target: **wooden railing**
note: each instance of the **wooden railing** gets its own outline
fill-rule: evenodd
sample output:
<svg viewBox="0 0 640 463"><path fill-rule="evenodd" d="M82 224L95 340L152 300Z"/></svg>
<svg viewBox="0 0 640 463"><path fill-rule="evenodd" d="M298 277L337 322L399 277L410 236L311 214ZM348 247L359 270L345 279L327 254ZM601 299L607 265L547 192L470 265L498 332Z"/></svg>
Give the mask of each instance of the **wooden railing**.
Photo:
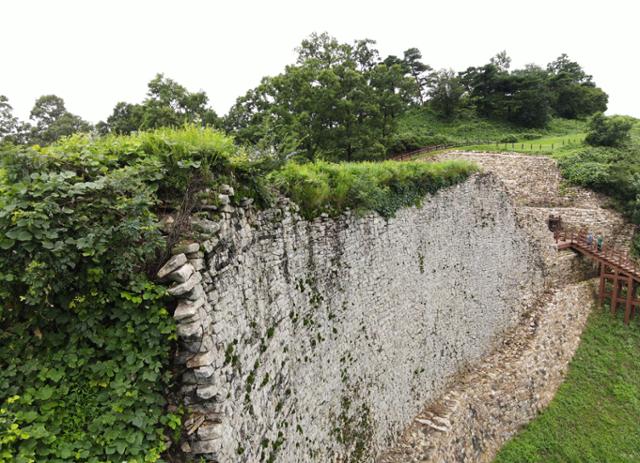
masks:
<svg viewBox="0 0 640 463"><path fill-rule="evenodd" d="M555 239L561 249L571 247L583 253L604 261L609 265L618 267L625 272L630 274L640 282L640 268L635 260L631 259L626 252L621 252L610 246L604 243L599 248L596 236L592 236L590 242L587 232L583 230L577 231L560 230L555 232Z"/></svg>
<svg viewBox="0 0 640 463"><path fill-rule="evenodd" d="M597 238L590 236L584 231L556 231L555 238L559 249L573 249L589 257L598 263L600 268L599 297L599 305L602 307L608 298L611 314L615 316L619 305L624 307L624 323L628 325L636 313L640 313L640 300L637 294L640 287L640 269L635 261L629 257L628 253L623 253L610 246L605 246L601 240L599 246Z"/></svg>
<svg viewBox="0 0 640 463"><path fill-rule="evenodd" d="M393 155L388 159L398 161L402 161L411 160L415 156L422 154L454 147L461 145L456 144L442 144L440 145L433 145L424 147L411 151L399 154Z"/></svg>

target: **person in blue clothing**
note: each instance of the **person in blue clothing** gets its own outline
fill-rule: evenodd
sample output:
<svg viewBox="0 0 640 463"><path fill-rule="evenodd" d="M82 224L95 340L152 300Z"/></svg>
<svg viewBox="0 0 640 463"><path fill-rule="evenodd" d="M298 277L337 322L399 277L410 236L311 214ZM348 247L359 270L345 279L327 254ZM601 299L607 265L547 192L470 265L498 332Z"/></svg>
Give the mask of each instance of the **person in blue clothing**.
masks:
<svg viewBox="0 0 640 463"><path fill-rule="evenodd" d="M586 239L586 243L588 247L588 248L592 248L593 242L593 235L590 231L587 235Z"/></svg>

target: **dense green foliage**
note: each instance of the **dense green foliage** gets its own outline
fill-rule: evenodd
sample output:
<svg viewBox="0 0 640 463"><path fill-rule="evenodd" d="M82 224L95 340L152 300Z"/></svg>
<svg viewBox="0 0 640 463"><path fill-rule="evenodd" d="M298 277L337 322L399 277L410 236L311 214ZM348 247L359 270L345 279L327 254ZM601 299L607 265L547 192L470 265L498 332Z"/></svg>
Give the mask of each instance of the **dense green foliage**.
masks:
<svg viewBox="0 0 640 463"><path fill-rule="evenodd" d="M148 84L147 98L140 104L132 104L124 102L117 103L112 114L107 119L106 123L102 122L98 124L99 131L121 134L129 134L134 131L147 130L164 127L180 127L186 124L195 124L203 126L216 126L220 123L214 110L207 106L208 98L204 92L190 92L183 86L159 73Z"/></svg>
<svg viewBox="0 0 640 463"><path fill-rule="evenodd" d="M225 126L240 142L294 154L301 154L310 159L350 160L355 159L378 159L406 148L442 143L446 138L412 133L401 122L405 114L426 111L449 123L479 117L489 125L496 124L510 125L516 129L545 131L555 117L582 118L606 109L607 96L577 64L564 54L544 68L529 64L523 69L510 70L510 58L503 51L484 66L468 68L457 74L451 70L434 71L421 61L422 56L416 48L407 50L402 59L391 55L381 60L371 40L356 41L353 45L341 43L323 33L302 42L296 64L289 66L278 76L264 78L259 86L240 98L225 119ZM434 126L421 126L420 131L433 131ZM485 135L483 141L502 141Z"/></svg>
<svg viewBox="0 0 640 463"><path fill-rule="evenodd" d="M47 145L62 137L82 132L88 132L92 129L91 125L78 116L71 113L67 110L63 99L55 95L44 95L37 99L30 113L30 122L23 122L13 115L13 109L5 96L0 95L0 144L7 142L14 144L30 144Z"/></svg>
<svg viewBox="0 0 640 463"><path fill-rule="evenodd" d="M620 147L631 141L630 131L633 126L634 122L632 118L621 116L605 117L601 112L592 117L589 123L589 130L585 139L589 145L596 146Z"/></svg>
<svg viewBox="0 0 640 463"><path fill-rule="evenodd" d="M605 111L608 98L605 92L594 84L591 76L587 75L577 63L572 61L564 54L549 64L546 69L533 65L528 65L523 69L509 71L510 59L502 52L496 56L491 62L481 67L471 67L460 74L460 80L467 89L469 99L480 115L512 122L525 127L544 127L552 115L573 119L587 116L599 111Z"/></svg>
<svg viewBox="0 0 640 463"><path fill-rule="evenodd" d="M162 257L166 244L161 238L154 211L175 201L179 203L194 185L215 185L216 179L241 179L250 163L227 136L211 131L192 128L180 131L164 130L127 137L91 138L79 135L46 148L7 148L1 153L0 208L0 279L0 396L0 462L51 461L156 461L166 446L165 428L178 426L179 418L166 411L165 394L170 380L167 367L174 329L163 287L156 285L148 276L157 257Z"/></svg>
<svg viewBox="0 0 640 463"><path fill-rule="evenodd" d="M322 158L337 160L377 159L386 156L387 141L394 131L396 116L420 94L418 83L422 82L421 73L424 68L418 61L419 53L411 53L407 61L392 56L382 61L370 40L356 41L353 45L340 43L323 33L304 41L298 51L298 63L286 67L283 73L274 77L265 77L259 86L240 98L225 119L225 126L240 142L265 147L275 147L277 151L299 154L309 159Z"/></svg>
<svg viewBox="0 0 640 463"><path fill-rule="evenodd" d="M387 161L378 163L367 162L338 164L317 161L312 163L302 164L289 163L282 168L270 174L270 180L285 194L295 201L301 208L305 216L313 217L323 213L334 215L348 208L357 212L368 211L375 211L386 217L393 215L399 208L418 204L426 194L462 181L477 169L472 164L460 161L436 163Z"/></svg>
<svg viewBox="0 0 640 463"><path fill-rule="evenodd" d="M582 335L581 343L570 365L567 376L551 403L538 418L527 425L522 432L504 446L495 459L495 463L571 463L575 462L594 463L623 463L640 461L640 354L640 332L636 322L626 327L620 318L613 318L606 309L602 311L597 309L591 314L586 328Z"/></svg>
<svg viewBox="0 0 640 463"><path fill-rule="evenodd" d="M391 141L391 151L396 152L405 152L425 146L443 144L450 144L464 146L487 144L487 150L495 149L495 142L505 143L526 142L549 136L560 136L582 132L585 126L584 122L578 120L552 119L544 129L532 129L521 127L512 123L478 117L473 111L468 110L460 112L456 117L450 120L444 120L435 112L429 108L415 108L407 111L398 118L398 128Z"/></svg>
<svg viewBox="0 0 640 463"><path fill-rule="evenodd" d="M629 143L620 147L597 147L584 144L577 147L565 147L554 154L564 177L572 184L586 187L609 196L612 200L612 205L622 212L630 220L636 224L640 224L640 125L634 124ZM640 237L636 237L634 244L636 252L640 252Z"/></svg>
<svg viewBox="0 0 640 463"><path fill-rule="evenodd" d="M408 48L401 57L391 55L381 58L373 40L365 39L344 44L325 33L313 34L298 46L296 63L289 65L278 75L264 77L257 87L246 92L221 120L209 106L205 92L191 92L176 82L159 74L149 82L147 96L141 104L118 102L106 122L101 121L93 129L100 134L124 134L163 127L179 127L187 123L207 127L222 127L241 144L259 154L279 153L287 157L336 161L380 160L422 140L440 142L438 138L409 133L397 123L407 112L426 110L436 115L439 120L455 124L474 115L486 121L490 125L494 123L544 131L555 118L582 119L607 108L607 95L579 65L564 54L546 66L528 65L521 69L510 70L511 58L501 51L485 65L469 67L461 72L444 69L436 71L424 62L420 49ZM65 110L63 100L53 94L39 98L30 117L36 125L22 123L15 118L6 97L0 96L0 142L47 145L63 136L92 129L86 122ZM481 142L497 142L503 140L485 137ZM435 127L421 127L421 131L430 131Z"/></svg>

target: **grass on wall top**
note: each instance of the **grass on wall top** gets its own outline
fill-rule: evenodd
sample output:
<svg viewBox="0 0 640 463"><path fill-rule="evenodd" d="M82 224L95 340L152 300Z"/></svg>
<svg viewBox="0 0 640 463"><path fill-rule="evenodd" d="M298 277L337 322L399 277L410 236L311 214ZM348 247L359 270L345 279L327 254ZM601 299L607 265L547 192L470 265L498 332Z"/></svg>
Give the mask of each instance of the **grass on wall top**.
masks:
<svg viewBox="0 0 640 463"><path fill-rule="evenodd" d="M383 162L339 163L318 162L303 164L289 163L269 175L269 179L279 191L289 197L299 205L305 217L312 218L321 214L337 215L347 209L361 213L374 210L385 217L391 217L399 208L419 204L425 195L462 181L478 169L471 163L460 161L451 161L436 163L387 161Z"/></svg>

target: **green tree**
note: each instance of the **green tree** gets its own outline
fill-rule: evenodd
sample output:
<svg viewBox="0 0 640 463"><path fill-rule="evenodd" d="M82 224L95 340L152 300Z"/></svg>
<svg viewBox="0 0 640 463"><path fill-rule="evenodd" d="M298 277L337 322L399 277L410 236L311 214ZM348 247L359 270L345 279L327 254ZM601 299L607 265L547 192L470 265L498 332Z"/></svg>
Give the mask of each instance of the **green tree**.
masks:
<svg viewBox="0 0 640 463"><path fill-rule="evenodd" d="M442 70L432 73L430 77L429 102L432 108L444 119L451 119L455 117L459 108L462 96L465 90L459 78L453 70L449 69L442 69Z"/></svg>
<svg viewBox="0 0 640 463"><path fill-rule="evenodd" d="M62 137L71 135L75 133L89 132L92 128L91 124L85 121L80 117L71 113L67 110L63 99L55 95L45 95L38 98L34 104L30 114L30 118L33 124L29 129L28 141L32 144L49 145Z"/></svg>
<svg viewBox="0 0 640 463"><path fill-rule="evenodd" d="M417 99L420 104L424 104L427 96L429 80L429 75L433 70L430 66L422 62L422 55L418 48L408 48L404 53L404 57L402 61L406 69L406 72L414 79L416 88Z"/></svg>
<svg viewBox="0 0 640 463"><path fill-rule="evenodd" d="M366 39L349 44L341 43L325 33L312 35L300 43L296 64L288 66L277 76L264 78L259 86L238 99L225 120L225 127L234 134L239 142L257 144L261 146L303 156L309 159L319 157L350 160L379 158L385 154L388 141L396 126L396 116L405 109L415 94L415 84L402 61L389 59L381 61L374 41Z"/></svg>
<svg viewBox="0 0 640 463"><path fill-rule="evenodd" d="M524 127L539 128L545 127L551 117L550 94L547 84L547 73L539 67L532 65L528 65L524 70L515 70L510 76L510 87L507 111L507 120L508 120Z"/></svg>
<svg viewBox="0 0 640 463"><path fill-rule="evenodd" d="M479 67L470 67L459 75L462 83L469 95L470 101L480 116L492 118L505 118L507 111L507 96L511 89L511 85L508 71L497 65L492 63Z"/></svg>
<svg viewBox="0 0 640 463"><path fill-rule="evenodd" d="M140 104L134 104L123 102L117 103L111 115L107 118L106 125L101 125L103 131L109 131L120 134L127 134L140 130L146 130L163 127L177 127L187 124L197 124L203 126L220 126L220 121L214 110L208 106L208 98L205 92L190 92L183 86L162 74L158 74L148 84L147 98Z"/></svg>
<svg viewBox="0 0 640 463"><path fill-rule="evenodd" d="M490 63L497 67L500 71L507 72L510 68L512 59L507 54L506 50L503 50L490 59Z"/></svg>
<svg viewBox="0 0 640 463"><path fill-rule="evenodd" d="M630 131L633 126L633 121L629 118L622 116L605 117L603 113L597 113L591 119L589 123L589 130L585 139L588 144L595 146L600 146L619 147L624 145L630 141Z"/></svg>
<svg viewBox="0 0 640 463"><path fill-rule="evenodd" d="M551 103L553 109L558 116L573 119L588 116L598 112L603 112L607 109L608 95L594 83L591 76L587 74L577 62L571 61L565 53L546 66L550 75L549 84L552 99Z"/></svg>
<svg viewBox="0 0 640 463"><path fill-rule="evenodd" d="M9 102L7 97L3 95L0 95L0 144L4 141L11 141L13 137L17 134L20 124L18 118L13 115L13 109Z"/></svg>

